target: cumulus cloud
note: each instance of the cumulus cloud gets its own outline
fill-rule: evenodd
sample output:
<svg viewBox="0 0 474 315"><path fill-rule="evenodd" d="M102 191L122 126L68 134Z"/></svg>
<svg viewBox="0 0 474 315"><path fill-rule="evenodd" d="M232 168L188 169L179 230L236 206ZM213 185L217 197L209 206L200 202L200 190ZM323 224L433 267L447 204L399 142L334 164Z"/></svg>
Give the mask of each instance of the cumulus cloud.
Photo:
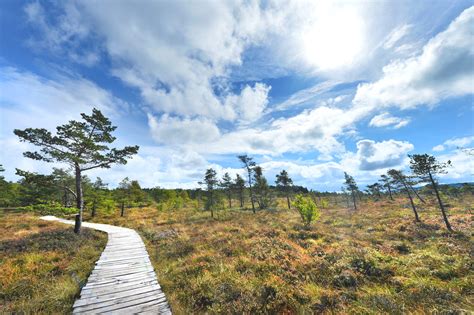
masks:
<svg viewBox="0 0 474 315"><path fill-rule="evenodd" d="M253 87L246 85L242 90L240 95L231 95L226 98L226 104L231 107L235 109L240 120L246 122L251 122L256 120L260 118L264 111L269 101L268 98L268 94L271 88L271 87L262 83L256 83Z"/></svg>
<svg viewBox="0 0 474 315"><path fill-rule="evenodd" d="M164 114L158 119L148 113L148 122L152 135L156 142L163 144L182 146L189 144L206 143L212 142L219 138L220 134L219 130L213 122L203 118L189 119L191 118L182 119Z"/></svg>
<svg viewBox="0 0 474 315"><path fill-rule="evenodd" d="M468 146L472 143L474 142L474 136L469 136L465 137L453 138L447 140L442 144L436 146L432 148L433 151L437 151L438 152L446 150L448 148L452 149L453 148L460 148Z"/></svg>
<svg viewBox="0 0 474 315"><path fill-rule="evenodd" d="M402 118L394 116L387 112L380 114L373 117L369 123L369 126L378 127L386 127L390 126L395 129L398 129L402 127L407 125L410 121L410 119L408 118Z"/></svg>
<svg viewBox="0 0 474 315"><path fill-rule="evenodd" d="M403 109L411 108L424 104L436 104L439 100L449 97L471 94L474 77L472 62L474 55L474 47L472 43L473 32L472 25L474 21L474 7L467 9L449 25L446 30L438 34L425 45L421 54L411 58L393 61L383 69L383 75L381 79L373 83L366 83L359 86L353 101L356 104L364 106L375 107L397 106Z"/></svg>
<svg viewBox="0 0 474 315"><path fill-rule="evenodd" d="M451 167L448 168L446 174L440 174L439 176L446 180L448 179L453 180L460 182L472 182L474 175L474 160L473 156L461 150L455 150L455 151L445 154L436 157L442 162L451 161Z"/></svg>
<svg viewBox="0 0 474 315"><path fill-rule="evenodd" d="M407 153L415 148L411 143L404 141L389 140L380 142L375 142L374 140L366 140L357 141L357 150L356 157L359 163L359 169L365 171L370 171L394 167L402 165L407 158Z"/></svg>

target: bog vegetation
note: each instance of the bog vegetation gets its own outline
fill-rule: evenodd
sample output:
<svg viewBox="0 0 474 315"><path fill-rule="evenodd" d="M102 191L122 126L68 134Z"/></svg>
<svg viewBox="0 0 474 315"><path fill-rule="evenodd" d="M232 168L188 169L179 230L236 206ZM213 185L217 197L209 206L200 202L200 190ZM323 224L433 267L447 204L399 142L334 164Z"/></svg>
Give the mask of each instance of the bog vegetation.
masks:
<svg viewBox="0 0 474 315"><path fill-rule="evenodd" d="M110 149L106 144L114 141L111 122L95 109L91 116L83 114L84 123L71 122L59 127L55 136L41 128L14 132L23 139L39 146L40 153L25 152L29 158L64 161L72 165L71 169L57 168L50 174L44 175L17 169L18 182L9 182L0 177L0 206L6 209L2 215L3 231L1 269L9 271L1 276L1 294L8 312L26 305L34 312L40 310L41 294L32 283L24 284L25 268L38 268L37 285L45 282L39 261L47 258L34 247L16 245L35 242L48 248L50 223L39 223L31 214L48 214L70 217L79 212L87 220L132 227L143 236L163 289L175 313L325 313L338 312L371 313L443 312L452 313L472 311L473 280L471 215L474 208L474 188L473 184L440 185L437 176L449 171L450 163L440 163L435 157L425 154L410 156L410 172L393 169L381 175L379 182L368 185L362 190L354 177L346 172L341 180L341 192L322 192L295 185L288 172L284 169L273 179L267 179L263 169L248 154L236 157L242 166L242 172L233 176L227 173L220 175L212 168L206 170L197 189L141 188L138 179L125 178L119 183L105 183L101 178L91 179L82 172L95 167L109 167L116 163L125 163L139 148ZM56 280L79 273L79 281L84 280L105 237L87 230L77 235L58 232L61 236L51 248L58 260L51 263L51 268L60 268L51 276ZM88 254L86 259L68 254L68 242L78 242ZM58 303L71 303L79 287L76 283ZM82 140L70 147L68 139L71 132ZM77 271L77 262L85 262Z"/></svg>

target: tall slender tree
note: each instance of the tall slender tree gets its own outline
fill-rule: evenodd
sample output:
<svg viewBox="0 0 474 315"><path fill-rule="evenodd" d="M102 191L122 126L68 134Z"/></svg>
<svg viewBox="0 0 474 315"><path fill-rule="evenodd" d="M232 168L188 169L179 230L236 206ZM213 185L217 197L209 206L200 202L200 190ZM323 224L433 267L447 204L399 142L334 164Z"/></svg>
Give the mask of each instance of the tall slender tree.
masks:
<svg viewBox="0 0 474 315"><path fill-rule="evenodd" d="M97 177L95 182L93 183L92 188L92 202L91 217L95 217L97 212L97 206L101 197L103 197L101 195L104 189L106 189L108 184L104 183L102 179L99 177Z"/></svg>
<svg viewBox="0 0 474 315"><path fill-rule="evenodd" d="M416 222L421 222L419 218L419 216L411 194L412 189L411 188L412 184L409 179L401 170L390 169L387 174L392 178L392 182L397 188L402 190L406 193L408 197L414 213Z"/></svg>
<svg viewBox="0 0 474 315"><path fill-rule="evenodd" d="M288 209L291 209L290 196L291 186L293 185L293 181L292 180L289 176L286 170L282 170L280 173L276 175L276 186L283 190L286 196Z"/></svg>
<svg viewBox="0 0 474 315"><path fill-rule="evenodd" d="M392 194L391 180L389 176L385 174L382 174L381 177L380 182L381 182L383 187L386 189L389 194L390 200L394 201Z"/></svg>
<svg viewBox="0 0 474 315"><path fill-rule="evenodd" d="M244 206L244 198L245 184L245 180L238 174L237 174L233 184L238 194L240 202L240 207L243 208Z"/></svg>
<svg viewBox="0 0 474 315"><path fill-rule="evenodd" d="M110 168L112 164L126 164L128 159L138 152L139 146L127 146L121 149L111 148L108 145L114 142L116 138L111 134L117 127L112 125L111 121L102 114L100 110L94 108L91 115L81 113L82 121L76 121L72 120L65 124L57 127L56 134L53 134L49 131L43 128L28 128L23 130L15 129L14 133L19 137L21 141L30 143L40 147L39 151L30 151L24 152L24 156L32 159L50 162L60 162L69 164L75 170L76 202L76 206L79 212L79 216L74 229L76 233L80 233L84 204L81 176L83 172L98 168Z"/></svg>
<svg viewBox="0 0 474 315"><path fill-rule="evenodd" d="M243 163L243 167L246 171L248 176L248 183L252 208L253 213L256 213L255 208L255 203L254 205L255 200L253 191L252 180L252 175L254 172L254 168L256 164L251 157L248 157L248 155L242 155L238 156L239 160Z"/></svg>
<svg viewBox="0 0 474 315"><path fill-rule="evenodd" d="M124 218L125 212L125 207L129 205L130 201L131 191L131 182L128 177L126 177L119 183L118 190L118 199L120 203L121 207L121 212L120 216Z"/></svg>
<svg viewBox="0 0 474 315"><path fill-rule="evenodd" d="M354 207L354 210L357 210L356 199L356 195L357 195L359 190L355 180L352 176L345 172L344 173L345 178L345 182L344 184L346 188L351 194Z"/></svg>
<svg viewBox="0 0 474 315"><path fill-rule="evenodd" d="M232 179L228 173L226 172L223 176L219 184L219 185L224 191L226 195L228 200L229 208L232 208L232 192L233 184Z"/></svg>
<svg viewBox="0 0 474 315"><path fill-rule="evenodd" d="M254 185L256 197L256 199L258 203L260 209L265 209L269 207L271 199L269 187L267 179L264 177L263 173L263 169L259 166L255 166L254 169L254 181L255 185Z"/></svg>
<svg viewBox="0 0 474 315"><path fill-rule="evenodd" d="M216 201L215 198L215 191L216 187L218 184L217 174L215 170L211 168L208 168L205 174L204 181L208 195L206 204L206 208L211 211L211 217L214 218L214 209Z"/></svg>
<svg viewBox="0 0 474 315"><path fill-rule="evenodd" d="M409 155L410 159L410 167L414 175L418 176L423 182L430 182L437 198L442 215L444 221L446 226L449 231L453 231L448 219L444 204L441 199L438 188L438 183L435 177L438 174L447 174L447 168L451 166L451 160L444 163L437 161L435 157L427 154L417 154L413 155Z"/></svg>

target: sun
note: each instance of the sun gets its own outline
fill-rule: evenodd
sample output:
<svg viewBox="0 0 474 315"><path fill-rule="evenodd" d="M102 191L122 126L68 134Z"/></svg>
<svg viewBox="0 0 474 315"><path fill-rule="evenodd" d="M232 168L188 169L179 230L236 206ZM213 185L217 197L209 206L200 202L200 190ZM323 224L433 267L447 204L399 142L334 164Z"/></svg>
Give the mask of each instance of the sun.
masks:
<svg viewBox="0 0 474 315"><path fill-rule="evenodd" d="M364 42L364 21L355 10L341 9L339 10L331 10L324 15L318 14L317 18L307 24L303 29L301 36L301 45L302 49L301 53L304 61L309 65L319 70L334 70L351 65L357 60L363 50Z"/></svg>

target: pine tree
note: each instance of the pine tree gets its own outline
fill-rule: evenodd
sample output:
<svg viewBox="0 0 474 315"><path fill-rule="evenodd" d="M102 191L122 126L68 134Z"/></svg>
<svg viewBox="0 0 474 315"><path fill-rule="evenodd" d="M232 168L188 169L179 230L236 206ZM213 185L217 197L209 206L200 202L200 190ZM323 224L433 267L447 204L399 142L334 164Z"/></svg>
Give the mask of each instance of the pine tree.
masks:
<svg viewBox="0 0 474 315"><path fill-rule="evenodd" d="M255 209L254 200L255 202L254 197L252 183L252 175L254 171L254 166L255 168L256 164L253 160L253 158L249 157L246 155L242 155L238 156L239 160L243 163L243 167L246 171L248 176L248 182L250 194L250 198L252 206L252 209L253 213L256 213Z"/></svg>
<svg viewBox="0 0 474 315"><path fill-rule="evenodd" d="M393 169L389 170L387 174L392 178L392 182L393 184L398 186L398 189L402 189L407 195L410 201L415 217L415 221L417 222L421 222L413 200L413 198L410 192L412 191L412 184L413 184L406 175L404 175L402 171L401 171Z"/></svg>
<svg viewBox="0 0 474 315"><path fill-rule="evenodd" d="M282 170L281 173L276 175L276 185L284 191L286 195L287 201L288 209L291 209L290 198L290 194L291 186L293 185L293 181L292 180L289 176L286 170Z"/></svg>
<svg viewBox="0 0 474 315"><path fill-rule="evenodd" d="M347 173L345 171L344 174L345 178L345 182L344 184L346 188L351 194L353 202L354 208L356 210L357 210L356 199L356 194L359 192L358 187L353 177Z"/></svg>
<svg viewBox="0 0 474 315"><path fill-rule="evenodd" d="M243 208L244 206L244 195L245 185L245 181L238 173L234 181L234 186L239 196L240 202L240 207Z"/></svg>
<svg viewBox="0 0 474 315"><path fill-rule="evenodd" d="M232 208L232 192L233 184L232 179L228 173L226 172L223 177L219 185L224 191L226 195L228 200L229 208Z"/></svg>
<svg viewBox="0 0 474 315"><path fill-rule="evenodd" d="M444 221L446 226L449 231L453 231L448 219L445 208L441 199L438 188L438 184L435 176L438 174L445 174L447 173L446 169L451 166L451 162L442 163L437 161L435 157L427 154L417 154L413 155L409 155L410 159L410 167L413 173L421 179L421 181L431 183L436 195L442 215Z"/></svg>
<svg viewBox="0 0 474 315"><path fill-rule="evenodd" d="M82 121L70 121L66 124L57 127L56 134L42 128L28 128L23 130L15 129L14 133L19 137L21 142L28 142L40 147L40 151L30 151L24 152L24 156L32 159L50 162L60 162L69 164L75 170L76 202L76 206L79 212L79 216L74 229L76 233L80 233L84 204L82 182L82 173L96 168L110 168L112 164L126 164L128 159L138 152L139 146L127 146L122 149L110 148L107 145L114 142L116 138L111 134L117 127L112 125L111 121L98 110L94 108L91 115L81 113Z"/></svg>

